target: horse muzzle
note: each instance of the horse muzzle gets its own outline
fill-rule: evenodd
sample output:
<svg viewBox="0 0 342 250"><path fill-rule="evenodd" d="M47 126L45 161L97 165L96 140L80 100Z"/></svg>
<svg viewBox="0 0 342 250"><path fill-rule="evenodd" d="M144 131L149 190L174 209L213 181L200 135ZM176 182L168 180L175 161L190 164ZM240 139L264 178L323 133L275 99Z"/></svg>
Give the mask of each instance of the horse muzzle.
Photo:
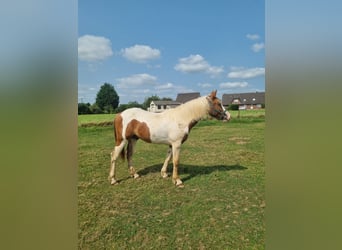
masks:
<svg viewBox="0 0 342 250"><path fill-rule="evenodd" d="M224 114L223 121L226 122L230 120L231 118L231 116L229 112L227 110Z"/></svg>

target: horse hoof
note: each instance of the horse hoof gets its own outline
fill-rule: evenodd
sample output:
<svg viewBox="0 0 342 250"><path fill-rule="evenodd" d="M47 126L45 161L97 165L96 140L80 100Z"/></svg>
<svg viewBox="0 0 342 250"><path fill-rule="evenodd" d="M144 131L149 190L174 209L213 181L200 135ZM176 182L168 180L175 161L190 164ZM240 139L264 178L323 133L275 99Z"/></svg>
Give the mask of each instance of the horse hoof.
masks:
<svg viewBox="0 0 342 250"><path fill-rule="evenodd" d="M113 185L119 184L118 183L118 181L114 180L116 179L111 179L111 180L110 184Z"/></svg>
<svg viewBox="0 0 342 250"><path fill-rule="evenodd" d="M165 172L163 173L161 173L162 178L167 178L169 175Z"/></svg>
<svg viewBox="0 0 342 250"><path fill-rule="evenodd" d="M140 177L139 174L135 173L133 176L134 179L136 179Z"/></svg>
<svg viewBox="0 0 342 250"><path fill-rule="evenodd" d="M183 188L184 186L184 185L180 179L176 179L178 180L173 180L173 181L176 186L176 187Z"/></svg>

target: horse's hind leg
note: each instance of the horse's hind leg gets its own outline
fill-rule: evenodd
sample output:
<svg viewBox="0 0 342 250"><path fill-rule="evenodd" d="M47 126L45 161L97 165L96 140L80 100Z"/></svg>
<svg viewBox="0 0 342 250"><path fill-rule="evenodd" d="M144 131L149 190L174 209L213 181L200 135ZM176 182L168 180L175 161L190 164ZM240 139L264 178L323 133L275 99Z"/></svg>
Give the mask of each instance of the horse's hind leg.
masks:
<svg viewBox="0 0 342 250"><path fill-rule="evenodd" d="M132 162L132 158L134 150L135 145L136 145L137 140L136 138L132 138L128 141L127 152L127 156L128 166L130 173L131 176L135 178L134 179L138 178L139 176L136 172L133 166Z"/></svg>
<svg viewBox="0 0 342 250"><path fill-rule="evenodd" d="M168 176L167 171L167 167L172 156L172 146L169 146L168 153L167 151L167 156L164 162L163 166L161 170L161 175L163 178L167 178Z"/></svg>
<svg viewBox="0 0 342 250"><path fill-rule="evenodd" d="M122 150L123 150L126 143L126 142L124 139L119 145L114 147L114 149L111 153L111 166L109 176L110 183L113 185L117 182L115 178L115 167L116 161Z"/></svg>

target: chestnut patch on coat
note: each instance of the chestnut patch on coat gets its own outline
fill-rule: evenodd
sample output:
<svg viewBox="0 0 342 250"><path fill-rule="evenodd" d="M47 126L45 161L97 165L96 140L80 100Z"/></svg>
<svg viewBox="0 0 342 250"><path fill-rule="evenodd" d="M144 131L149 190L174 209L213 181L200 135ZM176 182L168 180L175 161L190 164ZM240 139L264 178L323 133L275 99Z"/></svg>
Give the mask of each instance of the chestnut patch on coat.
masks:
<svg viewBox="0 0 342 250"><path fill-rule="evenodd" d="M114 122L114 131L115 141L116 141L115 145L118 146L120 145L123 139L122 137L122 133L123 127L122 118L121 114L117 114L115 117Z"/></svg>
<svg viewBox="0 0 342 250"><path fill-rule="evenodd" d="M188 126L188 131L189 129L188 133L187 133L183 136L182 141L181 143L183 144L187 139L188 138L188 134L189 134L191 129L199 122L195 120L193 120L193 122L192 120Z"/></svg>
<svg viewBox="0 0 342 250"><path fill-rule="evenodd" d="M151 142L150 132L149 128L145 122L139 122L138 120L134 119L127 124L125 136L128 139L134 137L140 138L146 142Z"/></svg>
<svg viewBox="0 0 342 250"><path fill-rule="evenodd" d="M189 127L189 133L190 131L198 122L199 121L194 120L190 122Z"/></svg>

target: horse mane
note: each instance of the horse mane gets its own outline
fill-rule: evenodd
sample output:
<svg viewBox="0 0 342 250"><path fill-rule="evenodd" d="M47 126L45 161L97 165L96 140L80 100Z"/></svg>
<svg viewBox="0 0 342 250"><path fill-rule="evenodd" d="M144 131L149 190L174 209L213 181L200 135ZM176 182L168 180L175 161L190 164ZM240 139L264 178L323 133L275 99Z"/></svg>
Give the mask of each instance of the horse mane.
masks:
<svg viewBox="0 0 342 250"><path fill-rule="evenodd" d="M173 109L169 109L163 113L167 114L175 119L179 118L180 117L185 120L189 122L196 120L197 121L208 113L209 107L208 100L207 102L206 96L202 97L197 98L180 105Z"/></svg>

